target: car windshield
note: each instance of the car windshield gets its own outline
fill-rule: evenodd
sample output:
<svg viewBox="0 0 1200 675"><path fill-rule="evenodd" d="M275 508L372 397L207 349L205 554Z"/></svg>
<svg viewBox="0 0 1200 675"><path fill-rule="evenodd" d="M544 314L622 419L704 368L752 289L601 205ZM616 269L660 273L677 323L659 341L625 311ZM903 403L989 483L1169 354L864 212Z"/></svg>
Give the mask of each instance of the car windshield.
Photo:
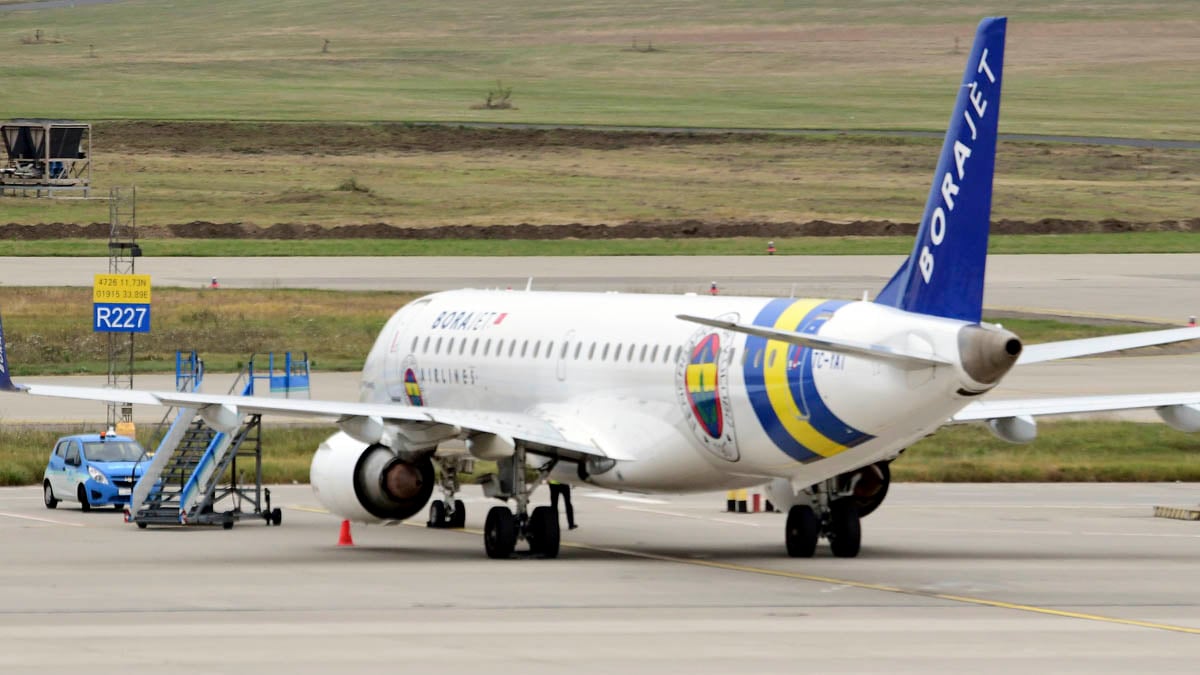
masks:
<svg viewBox="0 0 1200 675"><path fill-rule="evenodd" d="M107 441L105 442L90 442L84 444L86 457L92 462L105 462L136 461L143 457L143 449L138 443L131 441Z"/></svg>

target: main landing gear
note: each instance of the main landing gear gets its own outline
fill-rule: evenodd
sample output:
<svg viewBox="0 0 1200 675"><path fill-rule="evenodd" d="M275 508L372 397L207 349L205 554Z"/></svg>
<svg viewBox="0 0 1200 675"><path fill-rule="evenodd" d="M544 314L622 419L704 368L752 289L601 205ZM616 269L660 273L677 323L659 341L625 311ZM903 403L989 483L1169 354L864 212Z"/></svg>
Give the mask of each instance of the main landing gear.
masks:
<svg viewBox="0 0 1200 675"><path fill-rule="evenodd" d="M485 523L484 536L485 549L489 558L508 558L512 556L519 540L523 539L529 544L529 553L545 558L557 558L560 546L560 531L557 512L549 506L539 506L528 512L529 496L545 477L546 471L541 469L534 480L528 480L524 446L518 444L512 456L497 463L499 472L495 480L485 484L485 494L506 500L512 498L515 503L515 513L506 506L496 506L489 510Z"/></svg>
<svg viewBox="0 0 1200 675"><path fill-rule="evenodd" d="M859 509L853 494L853 484L834 478L812 486L801 495L810 497L810 503L802 503L792 506L788 513L785 531L785 544L790 557L812 557L815 552L818 538L823 536L829 541L831 550L836 557L850 558L858 556L861 545L861 529Z"/></svg>

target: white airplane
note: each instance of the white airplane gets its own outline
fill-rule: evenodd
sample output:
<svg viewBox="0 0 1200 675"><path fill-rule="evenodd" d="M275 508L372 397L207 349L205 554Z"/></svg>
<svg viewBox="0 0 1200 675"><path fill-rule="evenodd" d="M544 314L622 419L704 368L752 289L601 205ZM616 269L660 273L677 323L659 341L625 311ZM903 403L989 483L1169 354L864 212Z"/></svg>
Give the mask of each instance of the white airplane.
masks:
<svg viewBox="0 0 1200 675"><path fill-rule="evenodd" d="M557 514L544 506L529 510L530 493L544 480L553 477L631 493L706 491L770 484L769 496L788 512L784 539L789 556L811 557L823 536L836 556L853 557L860 551L860 520L883 502L890 478L889 465L910 444L949 423L984 421L1002 438L1019 443L1035 437L1037 415L1154 407L1168 424L1189 431L1200 431L1200 392L981 402L1014 366L1200 337L1199 327L1026 346L1010 331L980 321L1006 26L1004 17L982 20L968 60L912 254L872 302L815 299L461 290L427 295L400 309L385 325L364 365L360 401L281 400L223 395L14 384L9 377L0 328L0 389L34 395L193 408L214 426L234 426L247 414L275 414L335 420L340 429L319 446L311 464L311 482L319 502L344 519L369 522L409 519L430 505L432 522L461 527L465 516L453 460L434 453L440 444L461 439L474 457L498 461L499 471L484 483L484 493L515 504L493 507L486 516L485 549L490 557L509 558L520 539L543 558L557 556L560 538ZM443 467L444 498L430 502L435 485L435 462Z"/></svg>

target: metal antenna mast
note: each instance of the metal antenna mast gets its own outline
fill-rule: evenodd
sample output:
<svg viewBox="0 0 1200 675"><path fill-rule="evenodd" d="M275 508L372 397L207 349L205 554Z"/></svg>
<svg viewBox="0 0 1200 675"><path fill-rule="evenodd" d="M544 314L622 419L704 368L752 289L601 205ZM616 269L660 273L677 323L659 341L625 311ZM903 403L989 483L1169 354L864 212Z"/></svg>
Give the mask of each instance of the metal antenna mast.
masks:
<svg viewBox="0 0 1200 675"><path fill-rule="evenodd" d="M136 188L130 188L124 195L120 188L114 187L110 189L109 201L110 211L109 274L134 274L135 260L142 252L136 242ZM107 336L108 344L108 374L107 387L117 389L133 389L133 377L135 333L108 332ZM133 423L133 408L131 403L108 403L107 428L116 428L119 423Z"/></svg>

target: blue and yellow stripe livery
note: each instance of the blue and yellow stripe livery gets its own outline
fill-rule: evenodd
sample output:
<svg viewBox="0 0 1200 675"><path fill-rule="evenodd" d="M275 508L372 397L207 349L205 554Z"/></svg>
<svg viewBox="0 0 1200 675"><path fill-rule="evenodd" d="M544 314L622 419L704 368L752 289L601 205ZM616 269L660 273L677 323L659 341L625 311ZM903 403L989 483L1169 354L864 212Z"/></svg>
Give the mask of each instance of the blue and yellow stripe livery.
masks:
<svg viewBox="0 0 1200 675"><path fill-rule="evenodd" d="M743 369L745 385L750 402L764 430L780 450L797 461L806 462L833 455L872 439L871 435L851 427L838 418L823 402L813 379L812 350L783 342L749 335L746 342L746 357ZM754 324L794 332L815 333L845 301L775 299L767 304L754 320Z"/></svg>

